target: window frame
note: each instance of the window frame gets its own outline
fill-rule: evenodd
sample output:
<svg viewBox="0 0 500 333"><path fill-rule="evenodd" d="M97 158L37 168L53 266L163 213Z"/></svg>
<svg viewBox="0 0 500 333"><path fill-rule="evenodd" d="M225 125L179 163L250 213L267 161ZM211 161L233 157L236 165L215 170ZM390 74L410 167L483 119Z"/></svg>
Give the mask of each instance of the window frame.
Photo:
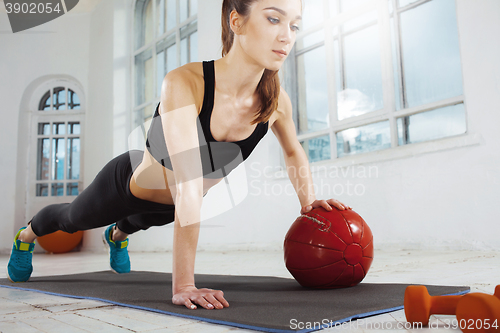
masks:
<svg viewBox="0 0 500 333"><path fill-rule="evenodd" d="M327 135L330 137L330 159L314 162L310 162L311 166L321 166L334 164L343 164L350 165L355 162L374 161L373 157L377 156L382 160L396 158L401 155L393 150L401 150L411 154L411 147L420 146L414 150L422 151L421 146L427 146L427 151L435 151L437 142L443 142L443 147L449 147L449 141L454 139L458 146L479 144L478 137L473 137L463 140L464 136L470 136L465 92L461 95L446 99L409 108L405 107L403 62L401 48L401 37L399 21L399 15L403 12L412 9L433 0L421 0L400 8L397 7L397 0L375 0L361 5L345 12L339 12L339 0L332 1L323 0L323 8L324 18L323 22L298 34L297 39L306 37L323 29L325 40L298 51L295 46L284 65L285 79L285 88L292 101L294 122L298 116L298 80L296 70L296 57L321 46L325 46L326 58L327 84L329 115L330 126L323 130L299 134L297 127L297 137L300 142ZM377 11L377 24L379 33L382 83L384 108L361 115L338 120L337 113L336 75L335 66L334 39L341 41L342 37L373 25L375 21L363 25L351 30L346 34L342 32L340 28L345 22L373 11ZM465 111L466 133L417 143L406 144L401 146L398 143L397 119L432 110L463 103ZM347 129L371 124L389 120L391 140L391 148L387 149L348 155L337 157L337 146L336 133ZM394 16L394 28L396 47L396 64L401 106L401 110L396 110L396 94L394 78L392 46L390 20ZM330 17L330 4L334 4L338 7L336 17ZM342 70L344 66L342 55L339 60ZM336 36L332 33L335 27L338 31ZM463 59L461 49L459 49L459 57ZM392 14L389 9L389 1L392 5ZM460 41L460 31L457 25L458 35ZM463 64L461 60L462 74L463 79ZM457 4L455 0L455 9Z"/></svg>
<svg viewBox="0 0 500 333"><path fill-rule="evenodd" d="M132 2L131 28L132 26L131 36L132 42L130 46L131 90L131 113L130 130L132 130L138 125L136 119L140 116L140 112L149 107L153 114L157 104L161 101L161 96L155 96L158 89L157 82L157 44L172 36L175 32L175 41L172 45L177 45L176 52L177 63L176 68L181 66L181 40L184 35L190 35L198 31L198 11L196 14L189 16L189 13L192 0L186 0L188 3L188 17L185 21L181 22L180 3L181 0L176 0L176 25L172 28L166 31L162 35L157 35L157 27L158 23L157 16L157 0L136 0ZM135 58L146 50L151 49L152 54L153 74L153 83L152 81L153 96L152 100L136 105L137 82ZM136 11L137 2L144 1L144 9L147 5L148 1L152 1L153 31L152 40L147 44L142 45L139 49L135 48L136 37L138 26ZM142 124L151 118L146 118L142 113ZM139 29L145 29L145 25L141 25ZM195 21L197 25L192 25ZM144 31L144 30L141 31L141 35Z"/></svg>

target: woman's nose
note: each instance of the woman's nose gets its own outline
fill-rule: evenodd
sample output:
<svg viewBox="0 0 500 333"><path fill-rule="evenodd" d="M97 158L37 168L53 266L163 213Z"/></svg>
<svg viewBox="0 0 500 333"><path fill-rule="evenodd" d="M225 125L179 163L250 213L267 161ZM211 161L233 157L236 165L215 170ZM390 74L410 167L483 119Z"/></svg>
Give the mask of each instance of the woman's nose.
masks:
<svg viewBox="0 0 500 333"><path fill-rule="evenodd" d="M279 38L280 42L284 42L289 43L291 40L291 29L286 29L284 32L283 30L279 36Z"/></svg>

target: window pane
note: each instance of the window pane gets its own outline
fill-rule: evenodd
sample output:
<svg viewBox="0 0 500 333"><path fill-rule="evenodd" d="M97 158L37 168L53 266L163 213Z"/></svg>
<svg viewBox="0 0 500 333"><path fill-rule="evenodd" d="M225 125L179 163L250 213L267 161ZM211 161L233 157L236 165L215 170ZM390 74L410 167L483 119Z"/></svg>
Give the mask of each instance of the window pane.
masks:
<svg viewBox="0 0 500 333"><path fill-rule="evenodd" d="M343 26L344 32L347 32L353 30L369 23L376 23L377 19L377 13L376 11L372 11L367 13L366 13L359 16L346 22Z"/></svg>
<svg viewBox="0 0 500 333"><path fill-rule="evenodd" d="M75 92L70 89L68 89L68 109L80 109L80 101L78 96Z"/></svg>
<svg viewBox="0 0 500 333"><path fill-rule="evenodd" d="M166 67L167 73L176 68L177 68L177 45L175 44L167 48L167 56Z"/></svg>
<svg viewBox="0 0 500 333"><path fill-rule="evenodd" d="M136 105L142 104L148 100L152 99L153 72L152 65L152 51L153 50L149 49L135 56L136 78Z"/></svg>
<svg viewBox="0 0 500 333"><path fill-rule="evenodd" d="M464 104L456 104L458 105L449 106L430 111L424 112L407 117L398 118L397 125L398 123L399 145L426 141L442 138L450 136L462 134L466 132L466 121Z"/></svg>
<svg viewBox="0 0 500 333"><path fill-rule="evenodd" d="M38 139L37 148L37 180L45 180L49 179L49 169L50 147L50 139Z"/></svg>
<svg viewBox="0 0 500 333"><path fill-rule="evenodd" d="M188 5L189 1L187 0L180 0L180 22L184 22L188 17Z"/></svg>
<svg viewBox="0 0 500 333"><path fill-rule="evenodd" d="M303 133L328 128L329 124L328 97L327 85L325 48L323 46L296 57L296 62L297 66L298 86L299 117L298 122L299 133Z"/></svg>
<svg viewBox="0 0 500 333"><path fill-rule="evenodd" d="M303 38L297 40L296 45L296 50L300 50L321 42L324 42L325 38L324 30L320 30L316 32L315 33L309 34Z"/></svg>
<svg viewBox="0 0 500 333"><path fill-rule="evenodd" d="M340 157L351 154L356 154L390 148L391 147L390 136L390 129L389 120L376 123L340 131L336 134L337 142L337 155Z"/></svg>
<svg viewBox="0 0 500 333"><path fill-rule="evenodd" d="M79 194L78 187L78 183L67 183L67 196L77 196Z"/></svg>
<svg viewBox="0 0 500 333"><path fill-rule="evenodd" d="M53 134L56 135L64 135L65 133L65 123L53 123Z"/></svg>
<svg viewBox="0 0 500 333"><path fill-rule="evenodd" d="M138 0L136 3L135 16L135 20L136 24L135 28L136 36L136 49L137 49L151 42L153 38L153 15L152 0Z"/></svg>
<svg viewBox="0 0 500 333"><path fill-rule="evenodd" d="M79 179L80 167L80 138L68 138L68 162L67 179Z"/></svg>
<svg viewBox="0 0 500 333"><path fill-rule="evenodd" d="M51 110L51 100L50 91L51 90L47 91L41 99L39 104L39 108L38 108L40 111Z"/></svg>
<svg viewBox="0 0 500 333"><path fill-rule="evenodd" d="M56 110L66 110L66 97L65 88L63 87L58 87L53 89L53 96L54 102L53 109Z"/></svg>
<svg viewBox="0 0 500 333"><path fill-rule="evenodd" d="M65 156L65 138L54 138L52 141L52 180L64 180L64 172L65 162L64 164Z"/></svg>
<svg viewBox="0 0 500 333"><path fill-rule="evenodd" d="M191 34L190 37L190 58L189 62L197 62L198 60L198 35L196 31L195 33Z"/></svg>
<svg viewBox="0 0 500 333"><path fill-rule="evenodd" d="M50 135L50 123L38 123L38 135Z"/></svg>
<svg viewBox="0 0 500 333"><path fill-rule="evenodd" d="M134 112L134 123L136 127L139 126L144 125L144 123L151 119L152 119L153 114L157 104L153 105L152 104L145 107ZM146 129L146 133L147 131L149 129Z"/></svg>
<svg viewBox="0 0 500 333"><path fill-rule="evenodd" d="M387 0L389 12L391 15L392 16L394 8L393 9L393 5L392 0Z"/></svg>
<svg viewBox="0 0 500 333"><path fill-rule="evenodd" d="M400 110L402 108L401 103L401 97L400 82L401 78L400 73L400 68L397 64L397 53L395 36L394 29L394 19L392 18L390 19L391 41L392 45L391 52L392 50L393 68L393 73L395 93L396 110Z"/></svg>
<svg viewBox="0 0 500 333"><path fill-rule="evenodd" d="M166 13L165 8L165 0L156 0L156 11L157 27L156 32L157 30L157 36L161 36L165 31L165 17Z"/></svg>
<svg viewBox="0 0 500 333"><path fill-rule="evenodd" d="M167 31L174 28L177 24L176 19L176 0L166 0L167 2L167 9L166 7L167 13L166 12L167 19Z"/></svg>
<svg viewBox="0 0 500 333"><path fill-rule="evenodd" d="M64 183L53 183L51 187L52 187L51 195L54 196L64 196Z"/></svg>
<svg viewBox="0 0 500 333"><path fill-rule="evenodd" d="M409 4L414 3L420 0L398 0L399 2L399 7L403 7Z"/></svg>
<svg viewBox="0 0 500 333"><path fill-rule="evenodd" d="M455 0L433 0L401 14L402 52L407 102L405 107L412 107L460 95L463 93L462 86L462 76L455 6Z"/></svg>
<svg viewBox="0 0 500 333"><path fill-rule="evenodd" d="M163 81L166 74L165 66L166 60L165 52L163 49L161 52L157 53L157 66L156 70L157 76L157 97L161 96L161 90Z"/></svg>
<svg viewBox="0 0 500 333"><path fill-rule="evenodd" d="M197 14L197 8L198 0L190 0L190 16Z"/></svg>
<svg viewBox="0 0 500 333"><path fill-rule="evenodd" d="M341 11L344 12L348 11L352 9L376 0L341 0Z"/></svg>
<svg viewBox="0 0 500 333"><path fill-rule="evenodd" d="M338 8L340 0L331 0L329 1L330 17L334 17L339 14Z"/></svg>
<svg viewBox="0 0 500 333"><path fill-rule="evenodd" d="M325 160L331 159L330 148L330 139L329 135L323 136L300 142L308 158L310 163Z"/></svg>
<svg viewBox="0 0 500 333"><path fill-rule="evenodd" d="M143 45L147 45L148 44L152 41L153 37L153 10L152 1L148 0L147 3L143 18L144 43Z"/></svg>
<svg viewBox="0 0 500 333"><path fill-rule="evenodd" d="M183 38L185 39L182 39L180 44L181 56L181 67L189 62L188 55L188 38Z"/></svg>
<svg viewBox="0 0 500 333"><path fill-rule="evenodd" d="M323 22L324 15L323 12L323 0L309 0L303 3L303 8L302 19L299 27L303 31L319 24ZM271 12L274 11L269 11L273 18L277 16Z"/></svg>
<svg viewBox="0 0 500 333"><path fill-rule="evenodd" d="M337 94L338 94L344 90L343 81L344 81L343 76L342 68L340 65L340 56L341 56L339 48L339 40L335 39L333 44L334 50L334 60L335 72L336 86Z"/></svg>
<svg viewBox="0 0 500 333"><path fill-rule="evenodd" d="M69 122L68 125L68 133L71 134L80 134L80 126L79 122Z"/></svg>
<svg viewBox="0 0 500 333"><path fill-rule="evenodd" d="M46 183L42 183L44 184L36 184L36 196L48 196L48 184Z"/></svg>
<svg viewBox="0 0 500 333"><path fill-rule="evenodd" d="M344 65L345 89L338 94L338 119L341 120L346 118L360 115L383 108L383 93L379 36L377 24L357 32L347 35L344 39Z"/></svg>

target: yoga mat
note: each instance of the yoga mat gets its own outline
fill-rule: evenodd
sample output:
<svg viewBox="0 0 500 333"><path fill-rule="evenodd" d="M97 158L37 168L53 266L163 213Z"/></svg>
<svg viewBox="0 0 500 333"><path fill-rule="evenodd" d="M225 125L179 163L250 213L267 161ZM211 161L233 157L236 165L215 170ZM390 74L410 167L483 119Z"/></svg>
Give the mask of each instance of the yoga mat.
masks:
<svg viewBox="0 0 500 333"><path fill-rule="evenodd" d="M116 274L110 271L45 277L32 277L27 283L13 283L6 279L0 279L0 286L4 287L41 292L62 296L98 300L119 305L214 323L268 332L311 332L343 322L403 309L404 291L408 284L378 284L362 283L352 288L321 290L307 289L300 286L294 279L260 276L240 276L196 274L195 280L197 288L221 289L230 306L221 310L209 310L199 307L195 310L188 309L184 306L173 305L171 301L172 295L171 290L172 274L168 273L133 271L127 274ZM427 286L431 295L463 294L469 292L469 287L435 286Z"/></svg>

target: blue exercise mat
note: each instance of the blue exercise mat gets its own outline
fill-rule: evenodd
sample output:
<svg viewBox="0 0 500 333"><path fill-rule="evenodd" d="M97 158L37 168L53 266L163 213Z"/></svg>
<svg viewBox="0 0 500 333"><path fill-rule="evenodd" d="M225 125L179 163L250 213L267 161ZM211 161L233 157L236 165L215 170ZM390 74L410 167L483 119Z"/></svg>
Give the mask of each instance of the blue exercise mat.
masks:
<svg viewBox="0 0 500 333"><path fill-rule="evenodd" d="M268 332L310 332L337 325L341 323L402 309L406 284L378 284L362 283L352 288L322 290L308 289L302 287L293 279L259 276L240 276L195 274L196 287L223 290L224 296L230 304L229 308L208 310L200 307L193 311L183 306L173 305L171 289L172 275L168 273L133 271L127 274L116 274L110 271L88 273L45 277L34 277L25 283L13 283L6 279L0 279L0 286L68 297L97 300L117 305L219 324ZM427 286L430 295L455 295L466 294L470 287L439 286Z"/></svg>

